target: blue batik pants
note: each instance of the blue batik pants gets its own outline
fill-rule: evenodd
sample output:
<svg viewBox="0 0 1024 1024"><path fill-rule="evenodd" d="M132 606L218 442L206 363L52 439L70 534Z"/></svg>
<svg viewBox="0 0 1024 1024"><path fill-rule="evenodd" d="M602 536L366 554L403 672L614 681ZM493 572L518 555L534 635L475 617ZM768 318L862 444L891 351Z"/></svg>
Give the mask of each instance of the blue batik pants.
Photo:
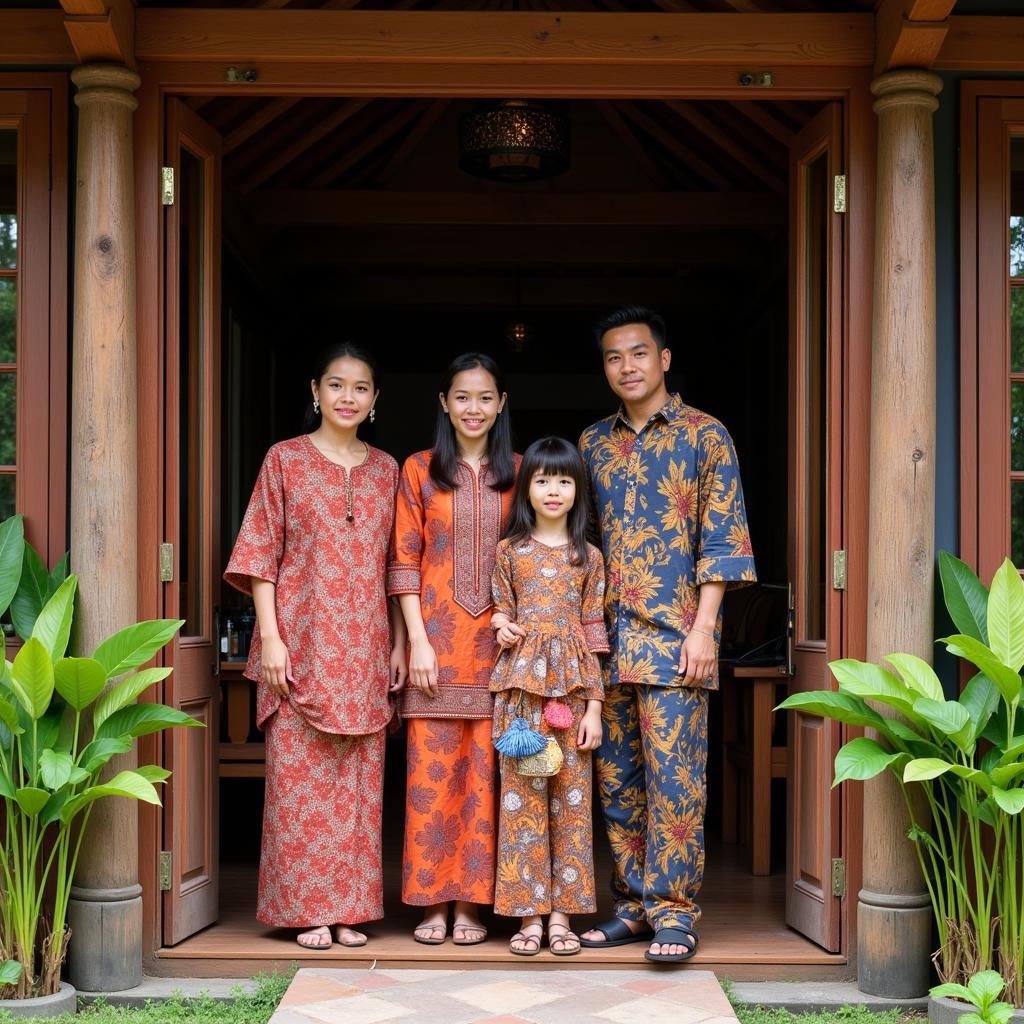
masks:
<svg viewBox="0 0 1024 1024"><path fill-rule="evenodd" d="M701 914L695 901L701 885L704 865L704 819L706 803L707 729L708 690L701 688L668 687L622 684L607 688L603 711L604 735L596 759L601 804L614 861L612 890L616 900L614 914L623 920L647 921L653 927L692 927Z"/></svg>

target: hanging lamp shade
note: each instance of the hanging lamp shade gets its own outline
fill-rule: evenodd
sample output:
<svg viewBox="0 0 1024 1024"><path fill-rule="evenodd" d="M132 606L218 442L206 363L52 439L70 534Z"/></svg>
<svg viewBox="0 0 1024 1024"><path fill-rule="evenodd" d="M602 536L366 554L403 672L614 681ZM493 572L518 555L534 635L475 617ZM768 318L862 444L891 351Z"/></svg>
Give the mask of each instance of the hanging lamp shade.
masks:
<svg viewBox="0 0 1024 1024"><path fill-rule="evenodd" d="M460 129L460 166L462 170L479 177L508 182L532 181L561 174L569 167L569 123L565 115L538 101L505 100L482 105L463 117Z"/></svg>

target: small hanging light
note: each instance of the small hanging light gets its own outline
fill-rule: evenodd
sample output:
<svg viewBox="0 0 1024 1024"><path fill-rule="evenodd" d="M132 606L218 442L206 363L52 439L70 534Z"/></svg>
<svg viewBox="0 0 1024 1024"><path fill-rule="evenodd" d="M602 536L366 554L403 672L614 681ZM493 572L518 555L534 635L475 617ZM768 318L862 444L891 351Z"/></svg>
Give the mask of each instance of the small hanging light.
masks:
<svg viewBox="0 0 1024 1024"><path fill-rule="evenodd" d="M504 100L496 103L483 104L462 118L460 129L460 166L462 170L479 177L508 182L532 181L560 174L569 168L569 124L566 116L541 102L529 100Z"/></svg>

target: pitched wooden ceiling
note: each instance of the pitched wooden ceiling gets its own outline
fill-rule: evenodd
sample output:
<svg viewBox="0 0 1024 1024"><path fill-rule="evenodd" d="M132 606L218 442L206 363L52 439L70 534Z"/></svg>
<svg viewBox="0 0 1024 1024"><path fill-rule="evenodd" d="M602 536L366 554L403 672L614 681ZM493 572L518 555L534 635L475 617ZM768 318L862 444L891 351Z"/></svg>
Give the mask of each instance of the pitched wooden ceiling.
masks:
<svg viewBox="0 0 1024 1024"><path fill-rule="evenodd" d="M567 12L571 11L635 13L665 12L676 13L708 12L789 13L812 11L826 13L871 12L875 5L874 0L627 0L506 0L138 0L138 6L180 8L189 7L289 9L380 10L450 10Z"/></svg>
<svg viewBox="0 0 1024 1024"><path fill-rule="evenodd" d="M560 192L618 191L614 181L600 181L599 162L620 157L635 169L632 187L640 191L708 192L713 191L785 193L788 173L788 144L819 107L813 102L631 101L600 101L567 105L573 133L574 166L569 175L528 186L488 185L456 170L458 119L473 102L426 99L247 97L192 98L189 102L224 138L224 176L242 195L266 189L400 189L433 191L530 188ZM433 163L425 164L424 153L434 153Z"/></svg>

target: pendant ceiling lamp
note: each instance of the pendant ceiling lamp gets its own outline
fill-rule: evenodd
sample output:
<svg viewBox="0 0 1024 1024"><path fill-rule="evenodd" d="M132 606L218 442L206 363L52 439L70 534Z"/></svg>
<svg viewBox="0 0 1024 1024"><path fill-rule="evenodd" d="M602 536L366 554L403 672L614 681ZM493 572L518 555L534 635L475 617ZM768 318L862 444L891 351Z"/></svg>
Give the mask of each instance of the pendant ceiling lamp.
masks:
<svg viewBox="0 0 1024 1024"><path fill-rule="evenodd" d="M569 167L569 124L566 115L541 102L522 100L505 100L481 105L463 117L460 129L460 167L465 171L479 177L508 182L533 181L563 173Z"/></svg>

